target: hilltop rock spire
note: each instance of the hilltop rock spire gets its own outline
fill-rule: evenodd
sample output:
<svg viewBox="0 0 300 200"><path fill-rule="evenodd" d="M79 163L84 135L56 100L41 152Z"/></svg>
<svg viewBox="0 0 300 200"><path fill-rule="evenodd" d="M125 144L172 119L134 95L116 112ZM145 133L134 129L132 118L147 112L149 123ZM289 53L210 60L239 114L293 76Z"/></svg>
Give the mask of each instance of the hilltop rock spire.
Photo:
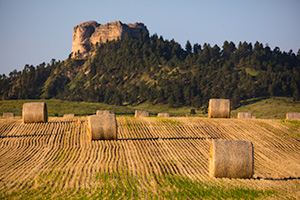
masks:
<svg viewBox="0 0 300 200"><path fill-rule="evenodd" d="M72 58L86 59L92 56L93 52L92 49L96 44L100 45L109 41L120 39L124 39L126 33L132 38L138 38L140 33L150 34L147 28L143 23L125 24L119 21L111 22L104 25L99 24L95 21L88 21L82 23L78 25L73 28L72 56Z"/></svg>

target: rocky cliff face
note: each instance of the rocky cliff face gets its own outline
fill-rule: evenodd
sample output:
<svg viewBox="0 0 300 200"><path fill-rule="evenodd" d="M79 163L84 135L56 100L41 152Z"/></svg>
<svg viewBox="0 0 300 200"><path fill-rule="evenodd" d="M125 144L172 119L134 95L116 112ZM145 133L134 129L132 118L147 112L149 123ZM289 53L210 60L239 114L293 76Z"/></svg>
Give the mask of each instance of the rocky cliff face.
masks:
<svg viewBox="0 0 300 200"><path fill-rule="evenodd" d="M105 42L120 39L124 39L126 33L128 33L129 37L134 38L138 38L140 33L144 33L149 34L146 26L142 23L128 24L124 24L119 21L108 23L104 25L99 24L95 21L89 21L80 24L74 27L73 31L72 54L72 58L76 58L85 59L90 57L93 53L93 49L96 45L100 45Z"/></svg>

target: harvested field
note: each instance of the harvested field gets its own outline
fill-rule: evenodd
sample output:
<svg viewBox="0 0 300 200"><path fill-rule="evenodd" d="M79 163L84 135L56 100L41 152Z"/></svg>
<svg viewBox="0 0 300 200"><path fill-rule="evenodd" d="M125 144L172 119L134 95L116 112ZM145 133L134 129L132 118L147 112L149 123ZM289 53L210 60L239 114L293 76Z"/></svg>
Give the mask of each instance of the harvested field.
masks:
<svg viewBox="0 0 300 200"><path fill-rule="evenodd" d="M269 198L274 199L291 198L300 199L300 122L291 122L283 120L219 119L189 118L147 118L117 117L118 129L118 140L100 141L89 141L87 117L63 118L50 117L47 123L23 124L21 117L0 119L0 198L9 199L55 198L92 199L138 199L167 198L200 199L231 198L256 199ZM210 143L212 138L252 141L254 149L254 179L209 178L209 155Z"/></svg>

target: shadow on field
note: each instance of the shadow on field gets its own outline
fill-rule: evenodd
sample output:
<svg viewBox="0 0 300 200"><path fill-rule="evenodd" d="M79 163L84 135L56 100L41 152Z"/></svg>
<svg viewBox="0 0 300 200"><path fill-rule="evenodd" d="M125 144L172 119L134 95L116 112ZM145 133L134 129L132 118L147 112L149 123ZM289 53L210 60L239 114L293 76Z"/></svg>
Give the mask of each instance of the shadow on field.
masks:
<svg viewBox="0 0 300 200"><path fill-rule="evenodd" d="M68 124L69 124L73 122L77 122L79 120L69 119L64 119L66 120L62 120L58 122L56 121L49 121L43 124L51 124L55 125L60 124L58 125L63 124L65 124L63 125Z"/></svg>
<svg viewBox="0 0 300 200"><path fill-rule="evenodd" d="M267 178L259 177L253 179L255 180L266 180L281 181L296 180L300 180L300 177L293 177L289 176L291 177L277 178Z"/></svg>
<svg viewBox="0 0 300 200"><path fill-rule="evenodd" d="M256 98L242 103L241 104L239 107L244 106L251 104L256 103L263 100L267 99L267 97L258 97L260 98Z"/></svg>
<svg viewBox="0 0 300 200"><path fill-rule="evenodd" d="M33 137L46 136L61 135L64 133L56 133L54 134L37 134L23 135L14 135L0 136L0 140L2 138L18 138L29 137Z"/></svg>
<svg viewBox="0 0 300 200"><path fill-rule="evenodd" d="M151 138L125 138L117 139L122 141L137 140L160 140L158 139L163 140L203 140L212 139L216 139L218 138L208 137L169 137L165 138L159 137L155 137Z"/></svg>

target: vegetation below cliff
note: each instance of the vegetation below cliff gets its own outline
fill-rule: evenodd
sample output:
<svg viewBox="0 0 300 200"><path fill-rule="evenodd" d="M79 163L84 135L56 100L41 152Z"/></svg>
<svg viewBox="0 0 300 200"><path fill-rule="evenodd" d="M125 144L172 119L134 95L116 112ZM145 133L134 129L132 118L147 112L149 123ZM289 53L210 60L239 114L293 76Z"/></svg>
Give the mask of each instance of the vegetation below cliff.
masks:
<svg viewBox="0 0 300 200"><path fill-rule="evenodd" d="M141 35L139 39L126 38L122 40L108 42L97 49L97 53L91 58L87 60L76 60L70 58L61 62L57 62L53 59L50 64L43 63L35 67L26 65L23 71L12 71L7 78L4 74L0 76L0 96L1 100L16 99L24 99L55 98L63 100L98 102L117 105L136 105L146 101L155 104L168 104L172 107L188 106L206 109L209 98L230 98L233 108L238 107L242 101L250 98L279 96L292 97L295 102L300 100L300 52L296 55L292 52L283 52L277 47L273 50L257 42L253 45L246 42L240 42L237 47L233 42L224 42L222 49L216 45L212 47L205 43L203 47L198 44L191 45L188 40L184 49L173 40L169 41L155 35L151 36Z"/></svg>

